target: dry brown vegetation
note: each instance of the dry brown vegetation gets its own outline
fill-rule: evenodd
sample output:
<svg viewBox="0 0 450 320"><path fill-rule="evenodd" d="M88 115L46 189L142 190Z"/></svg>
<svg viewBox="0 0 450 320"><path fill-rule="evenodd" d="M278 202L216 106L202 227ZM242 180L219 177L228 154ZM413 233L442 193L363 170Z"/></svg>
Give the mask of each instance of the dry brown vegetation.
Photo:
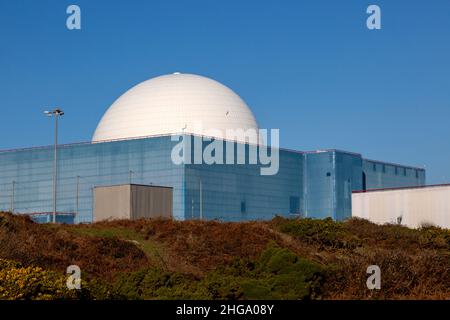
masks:
<svg viewBox="0 0 450 320"><path fill-rule="evenodd" d="M147 264L147 257L136 245L113 237L109 238L101 237L97 238L78 235L69 231L65 228L39 225L31 221L27 216L16 216L6 213L0 213L0 258L17 261L26 266L34 265L58 271L64 272L69 265L76 264L87 273L96 276L110 277L116 273L139 269Z"/></svg>
<svg viewBox="0 0 450 320"><path fill-rule="evenodd" d="M270 230L267 223L259 222L223 223L212 221L205 222L199 221L187 221L183 222L168 220L140 220L136 221L115 221L95 224L91 226L78 226L78 228L92 228L98 230L114 228L133 230L145 240L153 244L155 248L159 248L159 254L163 265L171 271L180 271L192 273L201 276L221 265L227 264L238 258L257 258L272 240L282 245L284 243L279 236ZM156 264L159 257L154 257Z"/></svg>
<svg viewBox="0 0 450 320"><path fill-rule="evenodd" d="M61 272L70 264L78 264L84 272L102 279L112 279L124 274L149 268L185 275L193 281L201 280L209 275L226 266L236 265L236 261L244 261L241 265L257 260L268 246L272 245L289 250L297 256L320 266L321 275L320 293L312 298L342 299L450 299L450 231L432 227L415 230L395 225L379 226L364 220L354 219L341 223L325 220L290 220L276 217L273 221L230 223L193 221L151 220L102 222L89 225L59 226L34 224L27 218L0 213L0 258L9 259L28 265L35 265ZM382 290L368 290L366 286L366 267L376 264L380 267L382 274Z"/></svg>

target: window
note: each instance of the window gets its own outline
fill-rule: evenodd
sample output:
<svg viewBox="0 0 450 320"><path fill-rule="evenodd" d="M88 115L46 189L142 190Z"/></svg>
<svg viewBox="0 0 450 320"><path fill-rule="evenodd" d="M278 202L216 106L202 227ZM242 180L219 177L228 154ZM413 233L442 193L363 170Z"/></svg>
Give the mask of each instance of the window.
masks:
<svg viewBox="0 0 450 320"><path fill-rule="evenodd" d="M407 169L405 168L403 168L403 172L404 176L407 176Z"/></svg>
<svg viewBox="0 0 450 320"><path fill-rule="evenodd" d="M246 203L245 201L241 201L241 214L247 213L246 212Z"/></svg>
<svg viewBox="0 0 450 320"><path fill-rule="evenodd" d="M376 169L376 165L377 164L373 163L373 171L376 172L377 170Z"/></svg>
<svg viewBox="0 0 450 320"><path fill-rule="evenodd" d="M290 199L290 214L299 214L300 212L300 210L299 197L295 196L291 196Z"/></svg>
<svg viewBox="0 0 450 320"><path fill-rule="evenodd" d="M419 177L419 170L415 170L415 175L418 180Z"/></svg>
<svg viewBox="0 0 450 320"><path fill-rule="evenodd" d="M398 175L398 167L395 167L395 175Z"/></svg>
<svg viewBox="0 0 450 320"><path fill-rule="evenodd" d="M382 166L382 172L385 173L386 173L386 166L384 163Z"/></svg>

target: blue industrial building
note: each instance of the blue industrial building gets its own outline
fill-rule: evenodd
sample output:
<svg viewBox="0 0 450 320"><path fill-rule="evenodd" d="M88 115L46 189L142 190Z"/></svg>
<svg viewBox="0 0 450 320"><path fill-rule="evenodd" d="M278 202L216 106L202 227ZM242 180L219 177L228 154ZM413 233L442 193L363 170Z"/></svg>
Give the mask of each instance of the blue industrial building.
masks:
<svg viewBox="0 0 450 320"><path fill-rule="evenodd" d="M351 191L356 190L425 185L425 171L422 169L363 159L361 155L337 150L306 152L280 150L279 172L275 175L260 176L260 165L242 164L229 165L225 164L190 164L174 165L171 160L171 151L177 142L172 141L170 136L59 146L58 177L58 213L77 213L76 222L90 222L92 218L92 187L128 183L169 186L174 188L173 213L175 219L199 219L201 203L204 219L237 220L269 219L276 214L286 216L299 215L305 217L343 219L351 217ZM0 152L0 210L24 213L43 213L52 211L52 180L53 150L52 146ZM200 184L203 188L200 197ZM189 135L190 140L197 138Z"/></svg>
<svg viewBox="0 0 450 320"><path fill-rule="evenodd" d="M273 175L260 175L261 164L190 164L175 164L171 159L172 150L178 142L172 139L172 134L180 134L186 139L201 139L201 135L188 120L197 117L196 112L205 113L203 106L214 109L220 116L210 115L214 127L226 126L231 121L239 121L233 127L248 129L248 123L253 121L245 109L233 109L233 105L242 103L227 87L225 97L223 86L203 77L177 74L151 79L149 86L140 84L118 99L104 116L97 129L92 142L58 146L58 170L57 211L61 214L58 220L68 222L67 214L75 214L75 222L91 222L93 213L93 187L129 183L173 187L173 217L180 220L195 219L216 219L227 221L270 219L275 215L320 218L331 217L337 221L351 217L351 194L353 190L358 190L425 185L425 169L365 159L359 154L337 150L324 150L307 152L279 149L279 171ZM52 190L53 146L0 151L0 211L12 211L23 214L33 214L36 220L46 222L52 209ZM153 113L150 125L142 114L135 120L126 118L136 114L128 112L119 122L124 105L135 107L141 103L151 109L156 102L165 108L163 113ZM183 97L176 101L176 116L170 114L168 100L174 100L174 90ZM204 101L189 94L194 92L203 97L198 88L208 87L208 98ZM151 99L136 91L136 87L154 95ZM250 145L240 141L234 141L234 147L244 144L248 155ZM190 107L188 112L178 109L182 102ZM177 120L180 113L184 117L179 124L171 124L172 119ZM140 126L157 131L132 131ZM214 98L214 93L217 88L219 98ZM203 151L209 143L203 141ZM188 104L189 99L194 99L195 103ZM172 90L168 95L163 90ZM119 131L123 136L115 135ZM223 140L214 138L224 144Z"/></svg>

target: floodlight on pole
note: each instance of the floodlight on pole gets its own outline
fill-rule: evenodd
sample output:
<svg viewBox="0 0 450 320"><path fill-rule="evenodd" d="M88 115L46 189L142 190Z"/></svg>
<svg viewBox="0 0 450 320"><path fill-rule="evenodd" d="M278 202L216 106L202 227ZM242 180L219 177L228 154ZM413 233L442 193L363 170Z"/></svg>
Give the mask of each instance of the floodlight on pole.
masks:
<svg viewBox="0 0 450 320"><path fill-rule="evenodd" d="M54 153L53 176L53 223L56 223L57 201L57 173L58 175L57 166L57 161L58 133L58 118L64 115L64 113L61 109L57 108L53 109L55 110L49 111L44 111L44 114L49 117L50 117L54 116L55 120L55 124L54 145Z"/></svg>

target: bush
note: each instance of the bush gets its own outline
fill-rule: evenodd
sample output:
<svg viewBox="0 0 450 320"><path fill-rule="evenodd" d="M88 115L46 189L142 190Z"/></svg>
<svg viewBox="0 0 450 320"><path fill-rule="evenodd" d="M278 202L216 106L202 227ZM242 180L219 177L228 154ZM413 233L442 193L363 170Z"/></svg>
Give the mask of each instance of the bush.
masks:
<svg viewBox="0 0 450 320"><path fill-rule="evenodd" d="M300 258L291 251L287 249L278 247L276 244L272 243L263 252L258 260L254 261L238 260L229 267L221 268L207 276L203 281L213 297L217 299L307 299L320 298L320 286L323 278L324 268L317 264L308 260ZM210 291L212 287L215 291Z"/></svg>
<svg viewBox="0 0 450 320"><path fill-rule="evenodd" d="M174 272L169 272L151 268L121 275L117 280L114 286L114 295L129 299L308 299L320 297L320 287L323 276L323 268L317 264L300 258L287 249L280 248L275 244L270 244L257 260L243 259L236 259L228 266L220 266L214 271L207 273L203 279L198 279L192 276Z"/></svg>
<svg viewBox="0 0 450 320"><path fill-rule="evenodd" d="M335 248L353 249L361 245L361 241L358 237L347 232L344 227L344 223L334 221L330 218L322 219L286 219L281 217L277 217L272 220L273 226L280 231L295 237L300 241L310 244L317 244L321 246L325 246Z"/></svg>
<svg viewBox="0 0 450 320"><path fill-rule="evenodd" d="M450 247L450 229L442 229L438 227L430 226L422 226L418 233L419 233L419 242L423 245L428 247L437 249L440 248L445 249L448 251Z"/></svg>
<svg viewBox="0 0 450 320"><path fill-rule="evenodd" d="M4 300L33 299L44 300L62 298L70 295L65 285L64 278L52 272L46 271L39 267L23 267L17 263L5 260L0 260L0 299Z"/></svg>
<svg viewBox="0 0 450 320"><path fill-rule="evenodd" d="M96 280L88 281L82 280L82 286L81 290L69 290L66 284L67 276L63 275L34 266L24 267L18 263L10 260L0 259L0 300L43 300L66 299L110 299L114 298L108 286Z"/></svg>
<svg viewBox="0 0 450 320"><path fill-rule="evenodd" d="M198 287L198 280L190 276L175 272L168 272L153 268L149 268L140 271L123 274L118 278L114 286L114 294L124 299L132 299L136 300L143 299L209 299L210 297L205 291Z"/></svg>

